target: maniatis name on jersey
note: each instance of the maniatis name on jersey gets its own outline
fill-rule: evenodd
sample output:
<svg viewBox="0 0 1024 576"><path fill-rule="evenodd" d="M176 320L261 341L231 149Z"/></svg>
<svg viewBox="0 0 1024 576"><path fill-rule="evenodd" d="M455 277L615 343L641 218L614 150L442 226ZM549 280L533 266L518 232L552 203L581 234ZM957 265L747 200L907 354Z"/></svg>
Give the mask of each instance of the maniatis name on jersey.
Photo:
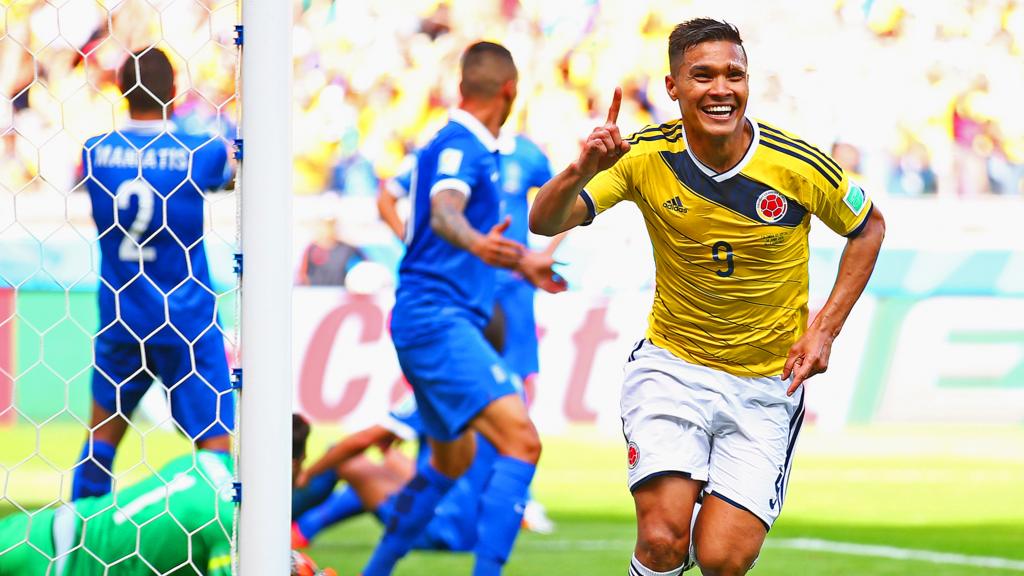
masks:
<svg viewBox="0 0 1024 576"><path fill-rule="evenodd" d="M189 150L180 147L174 148L162 147L158 149L150 148L143 150L138 150L134 147L108 144L97 145L93 153L92 162L94 166L108 168L135 168L140 167L146 170L163 170L184 171L188 169L189 163Z"/></svg>
<svg viewBox="0 0 1024 576"><path fill-rule="evenodd" d="M789 349L807 327L807 277L809 214L815 215L841 236L858 234L872 205L860 187L852 184L835 161L807 142L765 123L747 120L753 134L751 145L737 166L720 174L701 163L687 146L681 120L641 130L628 139L633 148L618 163L589 182L583 194L595 216L622 200L634 201L643 213L656 260L656 292L649 320L648 339L687 361L719 369L742 377L780 375Z"/></svg>

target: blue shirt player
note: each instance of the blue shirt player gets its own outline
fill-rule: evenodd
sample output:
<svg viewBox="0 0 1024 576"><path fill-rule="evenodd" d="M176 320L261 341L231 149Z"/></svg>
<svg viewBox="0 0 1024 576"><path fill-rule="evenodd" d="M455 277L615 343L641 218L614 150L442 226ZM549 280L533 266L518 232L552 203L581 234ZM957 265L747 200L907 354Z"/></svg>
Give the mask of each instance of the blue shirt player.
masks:
<svg viewBox="0 0 1024 576"><path fill-rule="evenodd" d="M541 252L525 252L517 270L498 269L497 275L494 312L487 330L490 340L512 371L520 377L530 398L531 383L538 371L537 336L533 300L536 286L553 293L564 291L567 287L564 280L550 273L553 260L551 256L563 237L559 235ZM528 243L528 201L531 190L538 188L552 177L549 160L541 149L527 137L503 132L498 141L500 155L500 215L511 219L504 236L524 245ZM404 238L407 232L398 215L396 204L397 198L409 196L417 155L409 155L403 162L403 169L394 178L387 180L381 190L378 205L382 217L398 236Z"/></svg>
<svg viewBox="0 0 1024 576"><path fill-rule="evenodd" d="M508 49L494 43L482 42L470 46L461 57L460 108L452 112L449 123L419 152L413 180L407 252L400 266L391 330L401 368L413 388L425 431L433 449L433 456L397 494L394 506L403 513L391 516L381 540L363 572L364 576L385 576L409 550L435 513L437 504L474 460L476 431L489 440L497 452L492 475L481 497L481 518L475 550L475 576L499 575L517 536L528 491L540 453L540 441L506 364L485 339L482 331L492 313L497 267L513 269L520 265L525 246L502 236L511 220L500 220L499 159L497 136L512 107L517 87L517 70Z"/></svg>
<svg viewBox="0 0 1024 576"><path fill-rule="evenodd" d="M203 243L204 191L220 189L225 183L227 152L225 146L213 136L176 133L164 119L175 93L173 69L166 55L156 48L132 54L119 71L120 87L128 102L131 119L124 129L88 139L83 150L83 168L99 238L101 261L99 296L100 328L95 339L95 362L92 384L91 434L84 447L73 479L72 498L102 495L110 491L113 456L137 404L154 379L158 377L168 390L172 414L179 428L202 449L229 451L234 412L225 348L217 320L216 304Z"/></svg>
<svg viewBox="0 0 1024 576"><path fill-rule="evenodd" d="M505 328L501 355L508 365L523 381L529 396L532 382L538 371L538 344L533 300L536 286L517 270L498 270L495 305L502 313ZM552 177L549 160L536 144L523 135L503 134L499 140L501 155L501 213L512 219L506 236L525 245L528 241L528 202L530 191L539 188ZM531 253L523 258L540 260L549 268L552 263L551 256L564 236L558 236L540 253ZM549 277L537 286L550 292L559 292L567 289L564 281L557 277ZM529 265L524 262L521 269Z"/></svg>

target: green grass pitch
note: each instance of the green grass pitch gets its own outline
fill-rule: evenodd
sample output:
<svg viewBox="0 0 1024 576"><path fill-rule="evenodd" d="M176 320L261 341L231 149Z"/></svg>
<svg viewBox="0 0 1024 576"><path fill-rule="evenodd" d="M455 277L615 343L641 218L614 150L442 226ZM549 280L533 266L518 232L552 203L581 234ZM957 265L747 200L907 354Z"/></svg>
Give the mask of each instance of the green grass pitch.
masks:
<svg viewBox="0 0 1024 576"><path fill-rule="evenodd" d="M875 427L834 434L812 428L805 431L798 447L785 510L771 533L753 575L876 575L931 576L1024 574L1024 428ZM554 535L522 534L506 570L507 575L624 575L635 537L632 504L625 486L624 451L620 441L585 428L545 440L545 450L534 488L534 496L545 505L558 525ZM4 429L0 452L4 495L26 505L48 503L68 489L70 474L63 476L46 462L67 467L77 454L82 431L51 423L38 435L28 426ZM357 575L381 532L377 522L367 515L324 531L307 552L320 563L335 568L341 576ZM116 467L130 478L140 476L188 447L178 437L155 431L142 439L130 435ZM466 554L415 552L400 564L395 576L428 576L471 573L472 557ZM339 434L336 429L318 429L312 440L312 457ZM44 457L31 456L38 446Z"/></svg>
<svg viewBox="0 0 1024 576"><path fill-rule="evenodd" d="M876 427L836 434L809 429L800 440L785 509L752 573L759 576L828 575L958 576L968 574L1024 574L1024 429ZM546 505L558 526L553 535L522 534L505 572L510 576L557 575L625 575L635 536L632 502L625 487L625 448L613 438L595 441L591 430L584 429L563 438L548 439L534 488L535 497ZM345 575L358 573L381 531L376 522L364 517L326 530L309 550L312 557ZM471 555L415 552L400 564L395 576L424 576L471 573ZM798 539L821 541L830 551L806 551ZM918 559L893 559L909 550ZM839 553L840 544L860 545Z"/></svg>

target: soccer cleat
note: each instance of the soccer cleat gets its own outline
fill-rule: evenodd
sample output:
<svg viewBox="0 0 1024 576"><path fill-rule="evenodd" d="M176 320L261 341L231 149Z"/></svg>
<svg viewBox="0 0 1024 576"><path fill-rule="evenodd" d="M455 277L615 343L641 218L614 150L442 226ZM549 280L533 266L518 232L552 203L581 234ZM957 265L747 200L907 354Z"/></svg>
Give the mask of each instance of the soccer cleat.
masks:
<svg viewBox="0 0 1024 576"><path fill-rule="evenodd" d="M336 576L336 572L331 568L320 569L313 560L303 553L296 550L292 550L291 555L291 568L290 572L291 576Z"/></svg>
<svg viewBox="0 0 1024 576"><path fill-rule="evenodd" d="M305 549L309 547L309 541L302 533L296 521L291 524L291 545L292 549L299 550Z"/></svg>
<svg viewBox="0 0 1024 576"><path fill-rule="evenodd" d="M545 535L553 533L555 529L555 523L547 516L545 507L540 503L531 499L526 505L523 516L522 523L523 528L532 532Z"/></svg>

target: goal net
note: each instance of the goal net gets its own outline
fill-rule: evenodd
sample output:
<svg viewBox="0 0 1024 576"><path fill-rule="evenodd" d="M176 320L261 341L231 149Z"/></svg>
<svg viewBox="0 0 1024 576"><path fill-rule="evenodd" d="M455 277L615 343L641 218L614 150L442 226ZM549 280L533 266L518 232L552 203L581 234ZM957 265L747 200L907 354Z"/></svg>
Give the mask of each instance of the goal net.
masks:
<svg viewBox="0 0 1024 576"><path fill-rule="evenodd" d="M236 192L239 103L240 0L0 0L0 517L0 574L12 562L48 561L48 575L74 567L76 573L168 573L191 565L202 574L231 569L237 477L232 456L215 451L234 446L239 332L240 193ZM186 518L194 504L175 501L175 494L190 492L189 482L207 484L207 516ZM125 545L111 547L86 531L113 530ZM169 64L170 91L152 62L162 58ZM170 555L157 549L181 548L185 555Z"/></svg>

